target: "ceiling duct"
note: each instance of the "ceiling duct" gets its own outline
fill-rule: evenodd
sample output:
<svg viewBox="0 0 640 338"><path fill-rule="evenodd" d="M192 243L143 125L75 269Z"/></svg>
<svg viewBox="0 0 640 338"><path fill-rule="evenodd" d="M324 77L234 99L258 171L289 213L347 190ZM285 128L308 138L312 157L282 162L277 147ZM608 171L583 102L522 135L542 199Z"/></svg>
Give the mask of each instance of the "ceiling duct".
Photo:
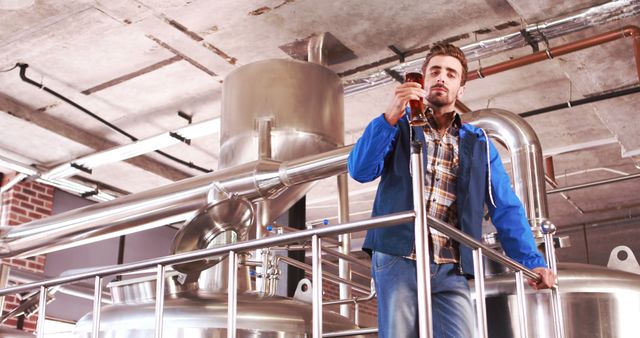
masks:
<svg viewBox="0 0 640 338"><path fill-rule="evenodd" d="M640 2L633 0L613 1L581 11L576 14L553 19L529 25L521 31L463 46L461 48L469 61L479 60L502 52L542 42L574 32L591 27L620 20L640 13ZM409 71L420 71L423 61L423 57L399 64L388 69L376 72L362 78L345 81L345 97L364 91L396 81L388 74L393 72L402 74Z"/></svg>

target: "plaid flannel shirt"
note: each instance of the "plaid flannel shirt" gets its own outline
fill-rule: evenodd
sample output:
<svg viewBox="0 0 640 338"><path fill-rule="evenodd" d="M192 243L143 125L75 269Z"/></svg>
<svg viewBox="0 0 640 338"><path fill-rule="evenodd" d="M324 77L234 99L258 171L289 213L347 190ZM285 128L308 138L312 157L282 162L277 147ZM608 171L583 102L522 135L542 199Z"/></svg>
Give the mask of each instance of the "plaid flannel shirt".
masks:
<svg viewBox="0 0 640 338"><path fill-rule="evenodd" d="M438 131L438 126L433 114L427 114L428 124L423 128L426 140L427 158L427 166L425 172L425 184L426 206L428 214L445 222L458 226L456 200L456 183L459 160L458 152L459 138L459 130L461 123L459 115L455 113L455 117L442 136ZM433 250L434 262L439 264L459 262L458 244L442 233L430 228L430 238Z"/></svg>

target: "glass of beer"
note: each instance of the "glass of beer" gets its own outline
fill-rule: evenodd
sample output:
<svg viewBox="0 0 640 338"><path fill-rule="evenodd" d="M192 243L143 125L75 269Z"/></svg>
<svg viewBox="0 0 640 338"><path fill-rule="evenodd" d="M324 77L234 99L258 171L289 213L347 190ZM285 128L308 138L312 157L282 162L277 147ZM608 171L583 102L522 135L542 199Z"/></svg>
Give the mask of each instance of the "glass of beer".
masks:
<svg viewBox="0 0 640 338"><path fill-rule="evenodd" d="M427 124L427 119L425 113L425 105L422 99L420 100L410 100L409 105L406 109L409 116L409 124L412 126L423 126ZM405 75L405 82L415 82L420 84L423 89L424 87L424 79L422 73L416 72L407 72Z"/></svg>

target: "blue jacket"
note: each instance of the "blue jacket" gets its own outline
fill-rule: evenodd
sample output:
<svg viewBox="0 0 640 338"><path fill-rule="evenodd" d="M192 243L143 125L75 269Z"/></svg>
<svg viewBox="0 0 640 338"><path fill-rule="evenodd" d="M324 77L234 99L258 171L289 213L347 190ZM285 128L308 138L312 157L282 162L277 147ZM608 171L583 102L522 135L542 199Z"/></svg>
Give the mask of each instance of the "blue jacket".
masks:
<svg viewBox="0 0 640 338"><path fill-rule="evenodd" d="M507 255L529 268L546 266L544 259L537 250L522 204L511 188L510 179L503 167L497 150L481 129L465 123L460 127L459 160L456 194L459 228L479 241L482 234L482 222L485 200L489 199L488 208L492 221L498 231L498 237ZM381 114L369 124L349 155L348 168L351 177L362 183L372 181L381 176L373 207L372 216L379 216L404 211L413 210L412 181L409 171L410 165L410 153L409 126L405 117L392 127ZM415 244L413 221L395 226L372 229L367 232L363 247L366 252L378 251L393 255L406 256L413 252ZM472 250L461 244L460 249L461 266L465 274L473 275ZM417 138L425 144L425 139L422 127L413 127ZM425 169L428 149L424 148L423 156ZM490 149L490 165L487 164L487 148Z"/></svg>

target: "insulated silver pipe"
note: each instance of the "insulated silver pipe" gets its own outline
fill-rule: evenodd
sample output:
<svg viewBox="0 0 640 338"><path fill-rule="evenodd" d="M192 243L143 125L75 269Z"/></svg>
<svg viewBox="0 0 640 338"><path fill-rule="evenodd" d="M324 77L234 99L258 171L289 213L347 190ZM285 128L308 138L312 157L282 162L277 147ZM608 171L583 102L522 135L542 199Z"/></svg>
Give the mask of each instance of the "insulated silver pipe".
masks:
<svg viewBox="0 0 640 338"><path fill-rule="evenodd" d="M538 42L545 42L550 39L563 36L573 32L605 23L609 23L629 17L640 13L640 8L637 4L637 0L623 0L607 2L578 12L573 14L529 25L521 31L464 45L461 49L469 62L492 56L505 51L527 46L533 41ZM344 82L345 96L351 96L395 81L388 73L395 72L401 74L410 71L419 71L425 58L421 57L401 63L386 70L377 71L359 78L350 80Z"/></svg>
<svg viewBox="0 0 640 338"><path fill-rule="evenodd" d="M234 193L249 200L276 196L290 186L336 175L346 172L346 162L352 146L342 148L282 163L266 160L259 160L181 181L165 186L78 209L40 220L13 227L0 236L0 257L27 257L81 245L186 220L198 209L230 193Z"/></svg>
<svg viewBox="0 0 640 338"><path fill-rule="evenodd" d="M430 261L429 254L427 212L425 205L424 176L422 144L418 142L413 142L411 146L411 168L414 210L416 216L414 226L416 263L417 285L418 319L419 336L422 338L431 338L433 333L432 326L431 288L430 281Z"/></svg>
<svg viewBox="0 0 640 338"><path fill-rule="evenodd" d="M463 121L485 130L487 134L507 147L511 157L514 191L524 205L531 226L534 230L534 236L541 237L540 226L548 217L548 212L542 151L538 137L532 127L522 118L516 114L502 109L483 109L462 115Z"/></svg>

